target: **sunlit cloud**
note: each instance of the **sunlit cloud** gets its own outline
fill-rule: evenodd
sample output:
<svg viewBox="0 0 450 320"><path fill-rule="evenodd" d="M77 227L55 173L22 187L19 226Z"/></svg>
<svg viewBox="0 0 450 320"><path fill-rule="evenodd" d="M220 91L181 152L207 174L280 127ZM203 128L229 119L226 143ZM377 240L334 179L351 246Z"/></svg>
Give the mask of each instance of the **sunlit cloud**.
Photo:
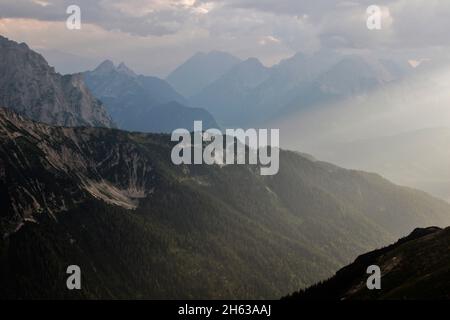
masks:
<svg viewBox="0 0 450 320"><path fill-rule="evenodd" d="M51 3L43 0L32 0L32 2L38 5L43 7L47 7L47 6L51 5Z"/></svg>
<svg viewBox="0 0 450 320"><path fill-rule="evenodd" d="M281 42L281 40L273 36L269 36L271 35L261 38L261 40L259 42L260 45L277 44Z"/></svg>
<svg viewBox="0 0 450 320"><path fill-rule="evenodd" d="M417 68L418 67L424 62L430 61L430 59L420 59L418 60L414 59L410 59L409 61L408 59L409 66L410 64L413 68Z"/></svg>

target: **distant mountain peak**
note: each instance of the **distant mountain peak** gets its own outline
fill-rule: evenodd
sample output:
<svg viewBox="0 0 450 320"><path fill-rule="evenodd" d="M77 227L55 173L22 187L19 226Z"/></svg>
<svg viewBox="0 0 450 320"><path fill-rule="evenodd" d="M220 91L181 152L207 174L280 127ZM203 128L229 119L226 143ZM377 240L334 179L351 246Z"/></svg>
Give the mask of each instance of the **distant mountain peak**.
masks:
<svg viewBox="0 0 450 320"><path fill-rule="evenodd" d="M108 60L103 61L94 71L95 72L110 72L115 70L115 66L113 62L112 61L107 59Z"/></svg>
<svg viewBox="0 0 450 320"><path fill-rule="evenodd" d="M218 79L235 66L241 62L240 59L228 53L220 51L211 51L207 53L198 52L192 56L174 70L166 79L176 90L186 97L190 97L198 93L206 87Z"/></svg>
<svg viewBox="0 0 450 320"><path fill-rule="evenodd" d="M132 70L123 62L122 62L116 67L112 61L108 59L104 61L93 70L94 73L99 74L108 74L114 72L115 72L126 75L132 77L137 77L137 74Z"/></svg>
<svg viewBox="0 0 450 320"><path fill-rule="evenodd" d="M259 59L255 57L251 57L247 59L243 62L243 64L252 66L261 67L265 68L265 67Z"/></svg>
<svg viewBox="0 0 450 320"><path fill-rule="evenodd" d="M116 69L116 71L136 78L137 74L127 66L126 66L124 62L121 62Z"/></svg>

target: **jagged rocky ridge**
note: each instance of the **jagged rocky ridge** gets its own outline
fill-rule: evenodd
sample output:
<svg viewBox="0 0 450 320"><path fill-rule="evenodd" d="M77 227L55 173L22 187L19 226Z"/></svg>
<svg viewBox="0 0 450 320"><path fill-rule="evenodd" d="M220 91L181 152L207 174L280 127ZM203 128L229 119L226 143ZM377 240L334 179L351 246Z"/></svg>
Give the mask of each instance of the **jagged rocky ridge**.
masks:
<svg viewBox="0 0 450 320"><path fill-rule="evenodd" d="M16 229L26 220L34 220L34 214L44 212L53 215L73 207L87 198L92 197L129 209L136 208L136 198L144 197L151 189L151 181L152 167L148 160L134 152L136 147L133 143L109 145L101 140L106 131L91 129L52 127L44 124L26 121L23 117L7 109L0 109L0 128L2 157L0 161L2 176L2 189L5 197L2 208L2 219ZM105 173L109 174L107 179L103 178Z"/></svg>
<svg viewBox="0 0 450 320"><path fill-rule="evenodd" d="M18 43L0 36L0 106L11 109L33 120L55 125L68 126L83 126L114 127L113 123L102 104L90 93L83 80L81 74L63 75L55 72L54 68L49 66L43 57L29 48L25 43Z"/></svg>
<svg viewBox="0 0 450 320"><path fill-rule="evenodd" d="M156 77L137 75L122 62L116 67L112 61L106 60L94 70L82 74L88 86L95 96L103 102L114 120L122 130L158 133L171 133L174 129L183 128L193 130L193 121L202 121L205 128L219 128L211 114L204 109L186 106L187 100L177 92L165 81Z"/></svg>

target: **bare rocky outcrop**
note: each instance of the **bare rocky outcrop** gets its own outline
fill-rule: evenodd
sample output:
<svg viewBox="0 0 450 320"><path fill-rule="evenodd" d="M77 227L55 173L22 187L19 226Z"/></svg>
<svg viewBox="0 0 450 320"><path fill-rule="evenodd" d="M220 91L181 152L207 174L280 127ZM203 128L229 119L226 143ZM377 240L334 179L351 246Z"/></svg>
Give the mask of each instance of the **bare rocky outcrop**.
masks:
<svg viewBox="0 0 450 320"><path fill-rule="evenodd" d="M0 103L2 107L10 108L30 119L49 124L63 126L83 126L114 127L114 124L100 101L93 96L85 85L81 75L62 75L56 72L53 67L50 67L41 55L33 51L24 43L19 44L6 38L0 36Z"/></svg>
<svg viewBox="0 0 450 320"><path fill-rule="evenodd" d="M54 127L41 123L30 121L9 109L0 108L0 190L7 199L3 204L1 220L9 225L6 229L13 232L25 220L33 220L35 215L44 212L54 216L59 212L65 211L84 200L94 198L128 209L134 209L138 204L138 199L145 197L153 190L152 178L153 172L150 162L132 141L120 144L107 142L106 131L109 129L73 128ZM126 135L128 133L117 131L117 135ZM111 135L115 132L107 131Z"/></svg>

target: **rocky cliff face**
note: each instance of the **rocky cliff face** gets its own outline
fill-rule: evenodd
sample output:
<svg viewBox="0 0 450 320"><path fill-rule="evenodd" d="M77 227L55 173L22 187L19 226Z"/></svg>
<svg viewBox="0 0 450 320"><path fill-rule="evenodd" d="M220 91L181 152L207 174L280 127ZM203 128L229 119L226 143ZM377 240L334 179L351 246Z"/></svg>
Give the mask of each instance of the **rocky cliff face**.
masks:
<svg viewBox="0 0 450 320"><path fill-rule="evenodd" d="M0 183L3 197L1 219L7 233L19 228L24 221L35 219L35 215L44 212L54 215L59 212L66 211L88 198L95 198L128 209L135 209L137 198L145 197L152 188L152 165L139 152L132 140L122 144L114 144L104 140L104 131L99 128L93 131L88 128L67 128L53 127L40 123L28 121L21 116L7 109L0 108Z"/></svg>
<svg viewBox="0 0 450 320"><path fill-rule="evenodd" d="M50 124L64 126L88 126L113 127L114 125L103 106L90 92L85 85L81 75L61 75L55 72L54 68L50 67L42 56L32 50L24 43L19 44L0 36L0 106L9 108L33 120Z"/></svg>

